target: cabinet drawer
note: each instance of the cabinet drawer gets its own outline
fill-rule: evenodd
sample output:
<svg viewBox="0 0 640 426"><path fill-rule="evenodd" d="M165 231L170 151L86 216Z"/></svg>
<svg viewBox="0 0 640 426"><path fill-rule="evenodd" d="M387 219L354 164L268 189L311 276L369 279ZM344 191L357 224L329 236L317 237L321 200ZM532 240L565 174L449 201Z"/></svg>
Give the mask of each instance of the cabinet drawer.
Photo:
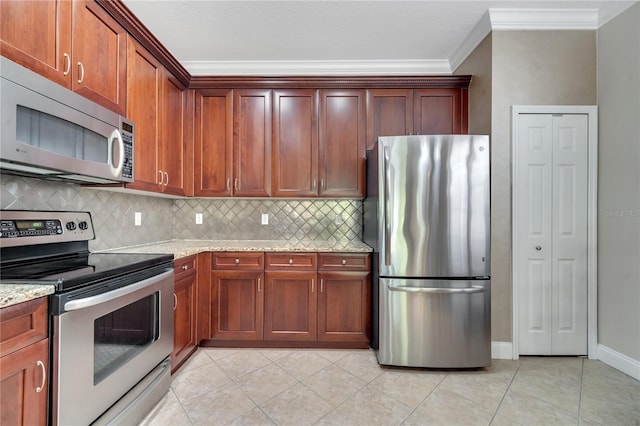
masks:
<svg viewBox="0 0 640 426"><path fill-rule="evenodd" d="M222 252L220 253L213 253L212 258L212 269L220 269L231 270L235 269L252 270L264 270L264 256L262 252Z"/></svg>
<svg viewBox="0 0 640 426"><path fill-rule="evenodd" d="M42 297L36 299L0 309L0 357L16 351L48 337L47 297Z"/></svg>
<svg viewBox="0 0 640 426"><path fill-rule="evenodd" d="M197 256L194 255L183 258L175 259L174 263L175 282L185 277L195 273L197 264L196 262Z"/></svg>
<svg viewBox="0 0 640 426"><path fill-rule="evenodd" d="M370 270L370 255L361 253L322 253L318 255L318 270Z"/></svg>
<svg viewBox="0 0 640 426"><path fill-rule="evenodd" d="M266 253L266 269L289 270L316 270L317 264L317 253L282 253L276 252L274 253Z"/></svg>

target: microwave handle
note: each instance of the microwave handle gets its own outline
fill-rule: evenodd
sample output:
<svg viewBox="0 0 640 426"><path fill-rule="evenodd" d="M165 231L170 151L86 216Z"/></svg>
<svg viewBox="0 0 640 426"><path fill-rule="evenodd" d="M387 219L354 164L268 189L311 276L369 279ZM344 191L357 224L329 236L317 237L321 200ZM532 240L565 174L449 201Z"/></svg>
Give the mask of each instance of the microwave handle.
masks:
<svg viewBox="0 0 640 426"><path fill-rule="evenodd" d="M108 162L111 172L114 177L120 177L124 164L124 143L121 135L118 129L114 129L109 140L108 149ZM119 151L119 156L117 166L114 167L113 160L113 147L117 140Z"/></svg>

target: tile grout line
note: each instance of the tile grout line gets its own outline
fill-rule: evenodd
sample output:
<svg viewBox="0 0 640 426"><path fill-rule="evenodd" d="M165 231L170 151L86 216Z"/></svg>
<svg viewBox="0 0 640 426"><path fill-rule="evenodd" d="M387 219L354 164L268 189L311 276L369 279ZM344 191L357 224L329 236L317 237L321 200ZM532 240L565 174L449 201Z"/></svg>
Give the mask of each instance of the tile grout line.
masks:
<svg viewBox="0 0 640 426"><path fill-rule="evenodd" d="M413 408L409 414L403 418L399 425L401 425L409 419L418 409L431 395L435 390L439 388L439 387L446 378L450 376L451 372L447 372L445 375L423 399L417 404L415 408Z"/></svg>
<svg viewBox="0 0 640 426"><path fill-rule="evenodd" d="M518 373L522 365L522 362L520 362L511 379L503 395L492 416L489 422L490 426L493 422L504 401L504 400L510 389L514 380Z"/></svg>

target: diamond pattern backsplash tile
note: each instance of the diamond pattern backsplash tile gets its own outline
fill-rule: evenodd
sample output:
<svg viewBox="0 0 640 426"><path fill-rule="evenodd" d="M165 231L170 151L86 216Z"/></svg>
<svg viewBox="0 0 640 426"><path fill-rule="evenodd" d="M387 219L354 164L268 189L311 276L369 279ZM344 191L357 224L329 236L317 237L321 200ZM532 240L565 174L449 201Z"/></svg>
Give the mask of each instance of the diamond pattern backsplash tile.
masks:
<svg viewBox="0 0 640 426"><path fill-rule="evenodd" d="M175 239L271 240L360 241L362 236L363 205L361 200L349 200L233 199L186 199L174 200L157 197L86 188L73 184L20 177L1 174L0 179L0 208L15 210L63 210L91 212L97 238L89 243L90 250L95 251ZM134 226L134 212L142 212L142 226ZM203 225L195 225L195 213L203 213ZM269 224L261 225L261 219L263 213L269 214Z"/></svg>
<svg viewBox="0 0 640 426"><path fill-rule="evenodd" d="M94 251L148 243L172 239L172 208L173 200L161 198L85 188L75 184L64 183L5 175L0 175L1 190L0 195L0 208L15 210L56 210L87 211L91 212L96 238L89 242L89 249ZM134 212L142 212L142 226L134 226Z"/></svg>
<svg viewBox="0 0 640 426"><path fill-rule="evenodd" d="M175 200L173 208L174 223L174 238L181 239L257 240L271 240L360 241L362 236L363 210L362 200L301 200L251 199L183 199ZM195 224L195 213L203 213L203 224ZM268 214L268 225L261 225L262 214Z"/></svg>

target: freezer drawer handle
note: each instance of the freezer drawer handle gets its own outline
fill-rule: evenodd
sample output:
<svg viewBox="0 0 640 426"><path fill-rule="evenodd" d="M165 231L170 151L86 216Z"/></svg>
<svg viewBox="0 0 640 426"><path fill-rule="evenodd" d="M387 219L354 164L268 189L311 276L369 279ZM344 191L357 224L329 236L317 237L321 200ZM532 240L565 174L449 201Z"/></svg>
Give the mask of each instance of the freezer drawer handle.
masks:
<svg viewBox="0 0 640 426"><path fill-rule="evenodd" d="M480 286L474 286L466 288L451 288L429 287L418 287L396 286L389 285L388 288L391 291L418 293L450 294L454 294L459 293L467 294L484 292L485 291L484 287Z"/></svg>
<svg viewBox="0 0 640 426"><path fill-rule="evenodd" d="M389 181L391 178L389 164L389 147L385 146L383 152L383 168L384 172L383 185L383 192L384 196L383 207L383 219L385 230L384 239L385 237L385 265L391 265L391 249L390 245L391 237L390 239L391 227L388 211L389 197L390 192L389 189Z"/></svg>

